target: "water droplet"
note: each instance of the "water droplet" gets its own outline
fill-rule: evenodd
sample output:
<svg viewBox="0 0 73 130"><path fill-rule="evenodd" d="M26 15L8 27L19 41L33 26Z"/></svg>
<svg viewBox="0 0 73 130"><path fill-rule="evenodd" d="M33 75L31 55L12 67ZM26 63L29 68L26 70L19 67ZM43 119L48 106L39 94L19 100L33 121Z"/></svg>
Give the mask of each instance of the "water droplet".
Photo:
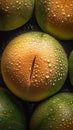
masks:
<svg viewBox="0 0 73 130"><path fill-rule="evenodd" d="M51 111L53 111L52 107L50 110Z"/></svg>
<svg viewBox="0 0 73 130"><path fill-rule="evenodd" d="M14 4L10 3L11 6Z"/></svg>
<svg viewBox="0 0 73 130"><path fill-rule="evenodd" d="M67 17L70 17L70 14L68 14Z"/></svg>
<svg viewBox="0 0 73 130"><path fill-rule="evenodd" d="M58 8L60 8L60 5L57 5Z"/></svg>
<svg viewBox="0 0 73 130"><path fill-rule="evenodd" d="M16 3L19 3L19 1L17 0Z"/></svg>
<svg viewBox="0 0 73 130"><path fill-rule="evenodd" d="M65 12L62 12L63 15L65 15Z"/></svg>
<svg viewBox="0 0 73 130"><path fill-rule="evenodd" d="M47 8L48 12L50 9L51 8Z"/></svg>
<svg viewBox="0 0 73 130"><path fill-rule="evenodd" d="M52 70L51 68L49 72L50 72L51 74Z"/></svg>
<svg viewBox="0 0 73 130"><path fill-rule="evenodd" d="M65 120L63 117L62 119L63 123Z"/></svg>
<svg viewBox="0 0 73 130"><path fill-rule="evenodd" d="M47 59L44 59L44 61L47 61Z"/></svg>
<svg viewBox="0 0 73 130"><path fill-rule="evenodd" d="M38 82L37 78L36 80L35 78L35 82Z"/></svg>
<svg viewBox="0 0 73 130"><path fill-rule="evenodd" d="M58 4L57 0L55 3Z"/></svg>
<svg viewBox="0 0 73 130"><path fill-rule="evenodd" d="M51 67L53 65L50 64L47 66Z"/></svg>
<svg viewBox="0 0 73 130"><path fill-rule="evenodd" d="M12 5L13 8L15 8L15 5Z"/></svg>
<svg viewBox="0 0 73 130"><path fill-rule="evenodd" d="M50 63L50 60L48 58L47 62Z"/></svg>
<svg viewBox="0 0 73 130"><path fill-rule="evenodd" d="M54 86L55 86L55 83L51 84Z"/></svg>
<svg viewBox="0 0 73 130"><path fill-rule="evenodd" d="M9 9L9 6L6 6L6 9Z"/></svg>
<svg viewBox="0 0 73 130"><path fill-rule="evenodd" d="M56 17L56 14L52 15L55 17Z"/></svg>
<svg viewBox="0 0 73 130"><path fill-rule="evenodd" d="M63 23L64 23L63 19L62 22Z"/></svg>
<svg viewBox="0 0 73 130"><path fill-rule="evenodd" d="M52 56L50 53L50 58Z"/></svg>
<svg viewBox="0 0 73 130"><path fill-rule="evenodd" d="M19 5L21 5L21 2L19 2Z"/></svg>
<svg viewBox="0 0 73 130"><path fill-rule="evenodd" d="M60 110L62 107L63 106L59 106Z"/></svg>
<svg viewBox="0 0 73 130"><path fill-rule="evenodd" d="M50 78L49 77L49 75L46 75L46 79Z"/></svg>

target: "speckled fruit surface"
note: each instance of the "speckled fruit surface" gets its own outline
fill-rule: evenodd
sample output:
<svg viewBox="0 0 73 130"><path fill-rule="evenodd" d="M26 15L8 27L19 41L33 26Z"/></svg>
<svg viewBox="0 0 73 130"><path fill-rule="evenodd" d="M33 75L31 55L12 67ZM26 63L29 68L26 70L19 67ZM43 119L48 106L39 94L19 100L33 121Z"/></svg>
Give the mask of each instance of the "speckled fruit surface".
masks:
<svg viewBox="0 0 73 130"><path fill-rule="evenodd" d="M30 130L38 130L36 129L41 130L73 130L73 93L60 93L47 100L39 104L39 105L33 113L31 118L30 125Z"/></svg>
<svg viewBox="0 0 73 130"><path fill-rule="evenodd" d="M70 53L69 58L69 76L70 82L72 85L73 87L73 49Z"/></svg>
<svg viewBox="0 0 73 130"><path fill-rule="evenodd" d="M15 97L7 90L3 88L0 88L0 130L26 130L26 117L24 112L22 108L20 107L19 102L16 98L15 100Z"/></svg>
<svg viewBox="0 0 73 130"><path fill-rule="evenodd" d="M42 29L43 30L48 33L49 33L57 38L65 40L73 39L73 0L36 0L35 8L35 12L36 18L38 23Z"/></svg>
<svg viewBox="0 0 73 130"><path fill-rule="evenodd" d="M34 0L0 0L0 31L5 31L12 30L18 28L28 22L31 17L33 13L34 5Z"/></svg>
<svg viewBox="0 0 73 130"><path fill-rule="evenodd" d="M27 32L29 33L25 33L13 39L8 45L5 49L2 56L1 63L1 70L3 78L8 88L15 94L21 98L25 100L34 101L38 101L48 97L60 90L65 81L67 76L68 66L67 57L65 52L63 48L59 42L55 39L47 34L40 32Z"/></svg>

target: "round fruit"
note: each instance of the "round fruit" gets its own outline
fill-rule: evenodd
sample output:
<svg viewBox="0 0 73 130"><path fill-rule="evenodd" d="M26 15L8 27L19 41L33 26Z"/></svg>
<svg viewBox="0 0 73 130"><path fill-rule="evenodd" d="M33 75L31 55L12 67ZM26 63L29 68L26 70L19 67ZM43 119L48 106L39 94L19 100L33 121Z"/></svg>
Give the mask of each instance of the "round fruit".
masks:
<svg viewBox="0 0 73 130"><path fill-rule="evenodd" d="M50 96L59 90L62 86L63 85L67 75L68 67L68 63L66 55L64 50L60 43L52 37L47 34L40 32L28 32L17 37L11 41L5 49L2 56L1 63L1 69L3 77L4 80L9 89L18 96L25 100L36 101L38 101Z"/></svg>
<svg viewBox="0 0 73 130"><path fill-rule="evenodd" d="M41 130L73 130L73 92L72 94L70 93L60 93L45 101L37 107L31 118L30 125L30 130L38 130L36 129Z"/></svg>
<svg viewBox="0 0 73 130"><path fill-rule="evenodd" d="M11 0L13 1L9 0L0 0L0 30L2 31L6 31L15 29L21 26L27 22L31 17L33 12L34 4L34 0Z"/></svg>
<svg viewBox="0 0 73 130"><path fill-rule="evenodd" d="M73 85L73 50L70 54L69 59L69 76L71 84Z"/></svg>
<svg viewBox="0 0 73 130"><path fill-rule="evenodd" d="M69 39L73 39L73 0L36 0L35 9L35 13L37 21L41 28L46 32L51 34L56 37L60 39L68 40Z"/></svg>
<svg viewBox="0 0 73 130"><path fill-rule="evenodd" d="M16 101L19 101L15 99L12 95L13 94L8 93L10 92L2 88L0 88L0 129L3 130L26 130L26 121L25 114L22 110L22 108L17 104L20 104Z"/></svg>

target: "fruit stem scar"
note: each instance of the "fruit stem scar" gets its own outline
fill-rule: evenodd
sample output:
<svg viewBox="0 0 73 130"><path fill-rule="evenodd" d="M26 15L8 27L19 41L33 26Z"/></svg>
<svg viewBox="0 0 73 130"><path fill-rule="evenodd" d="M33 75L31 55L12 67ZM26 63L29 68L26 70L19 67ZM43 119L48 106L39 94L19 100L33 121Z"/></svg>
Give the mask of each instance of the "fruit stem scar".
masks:
<svg viewBox="0 0 73 130"><path fill-rule="evenodd" d="M30 78L30 82L31 80L34 68L36 57L37 56L35 56L32 63L31 67Z"/></svg>

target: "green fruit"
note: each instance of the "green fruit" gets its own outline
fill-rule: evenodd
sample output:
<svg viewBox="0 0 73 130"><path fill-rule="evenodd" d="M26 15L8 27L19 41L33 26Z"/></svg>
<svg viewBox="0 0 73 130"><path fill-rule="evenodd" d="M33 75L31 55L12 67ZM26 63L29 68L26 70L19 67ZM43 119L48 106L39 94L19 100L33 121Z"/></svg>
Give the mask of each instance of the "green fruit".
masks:
<svg viewBox="0 0 73 130"><path fill-rule="evenodd" d="M60 39L68 40L69 39L73 39L73 1L71 0L61 0L63 1L59 0L36 0L35 7L35 12L36 18L38 23L42 29L43 30L48 33L49 33L54 36Z"/></svg>
<svg viewBox="0 0 73 130"><path fill-rule="evenodd" d="M73 51L71 51L69 58L69 76L71 84L73 85Z"/></svg>
<svg viewBox="0 0 73 130"><path fill-rule="evenodd" d="M8 93L10 92L2 88L0 88L0 130L26 130L26 121L25 114L22 109L19 105L18 100L15 99L12 94Z"/></svg>
<svg viewBox="0 0 73 130"><path fill-rule="evenodd" d="M33 12L34 4L34 0L0 0L0 30L2 31L6 31L15 29L21 26L27 22L31 17Z"/></svg>
<svg viewBox="0 0 73 130"><path fill-rule="evenodd" d="M30 125L30 130L73 130L73 93L62 93L58 94L43 102L41 102L43 103L39 105L34 112L31 118Z"/></svg>
<svg viewBox="0 0 73 130"><path fill-rule="evenodd" d="M28 32L17 37L12 40L5 49L2 56L1 63L1 70L3 78L8 88L15 94L19 97L25 100L34 101L38 101L48 97L60 90L60 89L64 83L67 75L68 68L68 64L67 57L63 48L57 40L47 34L40 32Z"/></svg>

